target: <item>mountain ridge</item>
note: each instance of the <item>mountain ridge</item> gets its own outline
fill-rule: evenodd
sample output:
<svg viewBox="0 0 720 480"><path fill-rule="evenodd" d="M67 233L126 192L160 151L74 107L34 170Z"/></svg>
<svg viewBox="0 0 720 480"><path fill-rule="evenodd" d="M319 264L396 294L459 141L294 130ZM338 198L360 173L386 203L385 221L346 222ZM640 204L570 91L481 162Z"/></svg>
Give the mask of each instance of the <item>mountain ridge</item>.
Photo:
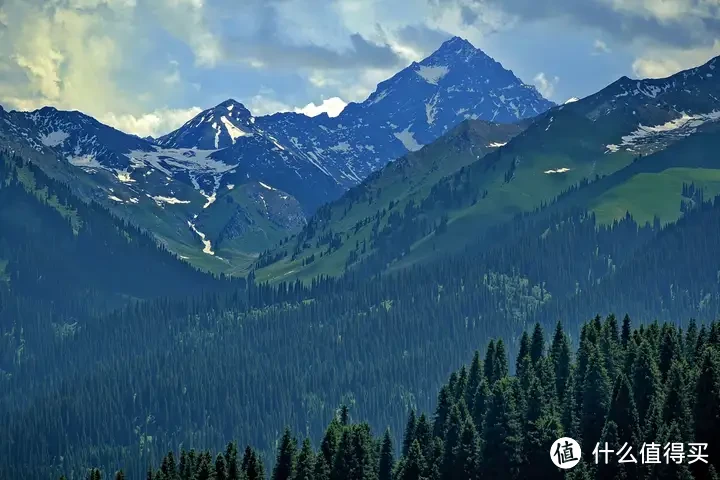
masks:
<svg viewBox="0 0 720 480"><path fill-rule="evenodd" d="M246 228L223 228L210 218L215 202L228 198L231 189L246 183L261 182L294 199L286 203L288 220L279 223L298 226L296 204L306 218L324 203L339 198L341 194L387 163L436 139L464 120L471 118L501 121L519 121L555 105L464 39L452 38L421 62L415 62L381 84L363 103L351 103L336 117L321 115L313 117L291 112L255 117L243 104L231 98L198 114L176 130L156 139L145 139L111 128L80 112L65 112L49 107L31 112L3 111L4 125L0 122L0 137L5 128L12 144L19 140L42 155L54 155L87 173L91 197L154 232L167 245L185 257L191 247L208 255L211 249L205 249L203 225L194 220L208 221L216 231L242 232ZM243 215L220 214L225 218L249 217L250 225L265 225L268 213L257 194L236 203L243 206ZM245 243L241 235L225 241L224 263L235 263L235 253L240 252L240 263L263 250ZM268 246L295 230L266 232ZM62 175L72 177L72 168L67 168ZM207 259L217 269L218 262Z"/></svg>

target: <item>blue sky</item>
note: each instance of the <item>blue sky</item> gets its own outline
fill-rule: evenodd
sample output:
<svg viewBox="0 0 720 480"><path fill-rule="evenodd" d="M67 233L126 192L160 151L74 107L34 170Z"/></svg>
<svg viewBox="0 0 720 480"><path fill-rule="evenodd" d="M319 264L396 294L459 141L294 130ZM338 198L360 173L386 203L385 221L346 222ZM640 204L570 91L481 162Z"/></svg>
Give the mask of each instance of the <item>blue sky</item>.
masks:
<svg viewBox="0 0 720 480"><path fill-rule="evenodd" d="M720 53L720 0L207 0L0 0L0 102L5 108L34 109L46 105L80 110L120 129L142 135L158 135L174 129L199 111L232 97L244 103L256 115L300 109L310 114L325 110L337 111L342 102L361 101L374 90L376 84L405 66L430 54L446 39L458 34L509 68L526 83L534 83L546 97L558 102L591 94L621 76L660 77L700 64Z"/></svg>

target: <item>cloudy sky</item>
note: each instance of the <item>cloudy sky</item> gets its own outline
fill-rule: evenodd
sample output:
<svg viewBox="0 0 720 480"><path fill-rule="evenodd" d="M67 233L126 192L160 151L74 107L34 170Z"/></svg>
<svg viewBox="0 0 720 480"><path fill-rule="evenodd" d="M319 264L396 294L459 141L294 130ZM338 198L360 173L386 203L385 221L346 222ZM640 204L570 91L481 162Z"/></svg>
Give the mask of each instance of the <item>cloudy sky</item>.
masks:
<svg viewBox="0 0 720 480"><path fill-rule="evenodd" d="M0 104L9 109L34 109L46 105L83 111L122 130L143 135L157 135L170 131L200 111L231 97L243 102L256 115L289 110L336 113L346 102L363 100L380 81L435 50L446 39L455 35L465 37L528 83L534 83L545 96L557 102L590 94L621 76L660 77L700 64L720 53L720 0L0 0Z"/></svg>

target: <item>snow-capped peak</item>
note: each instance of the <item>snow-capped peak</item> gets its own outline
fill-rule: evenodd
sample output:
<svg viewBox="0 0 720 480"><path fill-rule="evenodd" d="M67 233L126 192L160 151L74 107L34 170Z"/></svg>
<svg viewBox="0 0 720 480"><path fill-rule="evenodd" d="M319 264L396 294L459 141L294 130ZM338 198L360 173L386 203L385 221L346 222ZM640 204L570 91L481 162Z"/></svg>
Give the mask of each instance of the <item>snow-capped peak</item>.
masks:
<svg viewBox="0 0 720 480"><path fill-rule="evenodd" d="M203 150L216 150L232 146L242 137L252 136L254 132L254 118L249 110L241 103L233 99L229 99L214 107L203 111L187 122L179 129L158 139L156 143L167 148L195 148Z"/></svg>

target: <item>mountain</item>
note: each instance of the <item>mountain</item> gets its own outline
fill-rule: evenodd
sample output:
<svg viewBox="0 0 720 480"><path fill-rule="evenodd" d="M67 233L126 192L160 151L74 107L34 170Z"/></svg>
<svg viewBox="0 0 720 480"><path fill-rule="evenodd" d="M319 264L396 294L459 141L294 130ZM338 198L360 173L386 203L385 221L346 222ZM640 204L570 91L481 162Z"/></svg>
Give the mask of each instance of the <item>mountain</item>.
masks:
<svg viewBox="0 0 720 480"><path fill-rule="evenodd" d="M420 193L397 200L389 196L367 204L353 202L353 198L377 189L375 177L369 177L364 185L351 190L337 205L342 205L342 215L317 215L296 238L264 256L257 275L264 279L283 278L288 272L301 277L323 274L338 275L346 268L362 264L370 257L375 269L396 268L433 258L441 244L443 250L464 248L468 242L484 236L490 227L509 221L516 215L531 212L557 200L568 206L578 201L597 214L600 222L609 223L624 217L626 212L637 213L640 220L652 222L656 214L664 224L675 220L681 215L682 185L694 183L710 196L720 192L717 167L711 159L720 122L720 81L713 73L717 58L707 63L664 79L630 80L625 76L592 96L555 107L531 120L523 131L495 150L479 158L473 153L474 143L457 144L458 155L471 160L435 180ZM329 236L342 239L331 244L310 240ZM449 153L441 150L427 154L440 159ZM561 197L563 193L580 187L584 192ZM399 178L393 183L397 189L406 180ZM347 223L343 218L350 218L361 224Z"/></svg>
<svg viewBox="0 0 720 480"><path fill-rule="evenodd" d="M415 62L385 82L363 103L350 103L336 119L324 114L312 118L291 112L258 117L232 98L197 115L177 130L157 139L125 134L79 112L64 112L48 107L32 112L1 112L0 137L6 147L25 152L52 176L67 181L74 176L72 167L76 167L80 195L99 202L118 215L155 234L162 244L193 264L217 272L242 272L262 251L303 227L318 207L337 198L387 163L436 139L467 118L501 122L516 122L547 110L553 104L466 40L454 37L421 62ZM269 209L263 194L258 194L262 184L279 199ZM61 163L48 160L55 156Z"/></svg>
<svg viewBox="0 0 720 480"><path fill-rule="evenodd" d="M55 313L57 322L65 324L82 317L126 304L130 299L139 300L163 297L178 298L208 290L221 291L225 288L239 288L243 282L222 281L197 271L158 245L150 235L115 217L97 203L83 201L73 194L71 188L46 176L38 167L19 156L0 150L0 271L0 288L12 298L0 306L0 330L4 335L12 325L30 327L36 320L17 318L11 321L7 314L29 315L28 310L41 310ZM33 356L38 353L29 349L24 352ZM13 370L3 363L0 370ZM42 324L41 329L48 329L50 324Z"/></svg>

